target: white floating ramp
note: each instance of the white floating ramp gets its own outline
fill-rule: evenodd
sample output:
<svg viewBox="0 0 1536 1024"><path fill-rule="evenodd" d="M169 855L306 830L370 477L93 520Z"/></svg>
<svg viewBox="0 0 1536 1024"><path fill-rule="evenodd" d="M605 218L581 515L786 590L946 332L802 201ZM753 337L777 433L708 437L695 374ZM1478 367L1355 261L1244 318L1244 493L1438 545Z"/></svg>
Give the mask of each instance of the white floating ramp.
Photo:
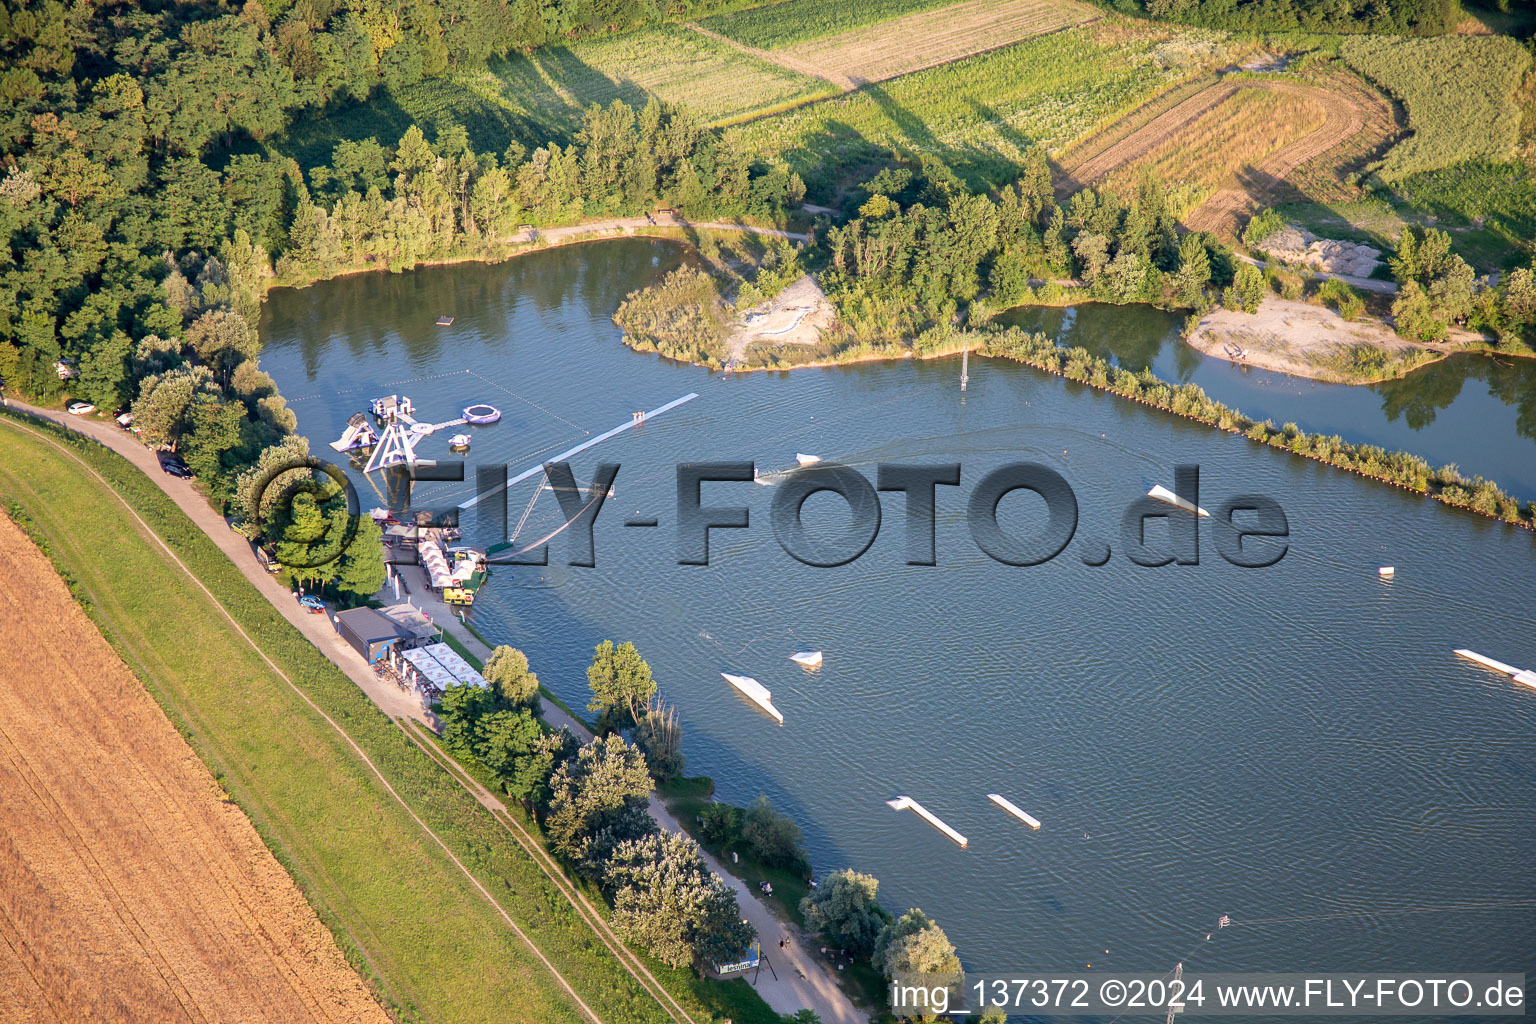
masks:
<svg viewBox="0 0 1536 1024"><path fill-rule="evenodd" d="M1379 576L1384 579L1392 579L1395 575L1395 567L1391 566L1385 566L1378 569Z"/></svg>
<svg viewBox="0 0 1536 1024"><path fill-rule="evenodd" d="M1209 512L1160 485L1156 485L1148 491L1148 496L1191 512L1193 512L1202 517L1209 517Z"/></svg>
<svg viewBox="0 0 1536 1024"><path fill-rule="evenodd" d="M968 846L968 839L934 815L916 801L906 796L900 796L887 801L888 806L897 811L906 810L911 810L962 847Z"/></svg>
<svg viewBox="0 0 1536 1024"><path fill-rule="evenodd" d="M1037 830L1041 828L1041 822L1023 810L1001 795L994 793L986 794L990 800L1032 828Z"/></svg>
<svg viewBox="0 0 1536 1024"><path fill-rule="evenodd" d="M771 702L771 692L754 678L722 672L721 675L734 687L750 700L769 714L782 725L785 718Z"/></svg>
<svg viewBox="0 0 1536 1024"><path fill-rule="evenodd" d="M1521 669L1496 660L1467 649L1455 649L1455 654L1498 672L1515 677L1522 673Z"/></svg>
<svg viewBox="0 0 1536 1024"><path fill-rule="evenodd" d="M798 465L803 466L813 465L822 461L820 456L797 453L795 457Z"/></svg>
<svg viewBox="0 0 1536 1024"><path fill-rule="evenodd" d="M789 659L806 668L819 668L823 661L823 653L820 651L812 652L798 652L791 655Z"/></svg>
<svg viewBox="0 0 1536 1024"><path fill-rule="evenodd" d="M1517 682L1536 689L1536 671L1528 670L1524 670L1514 674L1513 679Z"/></svg>

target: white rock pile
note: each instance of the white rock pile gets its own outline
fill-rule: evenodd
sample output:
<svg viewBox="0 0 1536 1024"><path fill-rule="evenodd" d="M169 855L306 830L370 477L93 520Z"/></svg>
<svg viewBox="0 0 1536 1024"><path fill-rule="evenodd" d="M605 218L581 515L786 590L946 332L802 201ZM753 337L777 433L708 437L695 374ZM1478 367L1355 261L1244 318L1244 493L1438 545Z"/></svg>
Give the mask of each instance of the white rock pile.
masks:
<svg viewBox="0 0 1536 1024"><path fill-rule="evenodd" d="M1270 258L1289 265L1309 267L1320 272L1368 278L1381 262L1381 252L1367 245L1337 240L1318 238L1292 225L1287 225L1263 239L1255 246Z"/></svg>

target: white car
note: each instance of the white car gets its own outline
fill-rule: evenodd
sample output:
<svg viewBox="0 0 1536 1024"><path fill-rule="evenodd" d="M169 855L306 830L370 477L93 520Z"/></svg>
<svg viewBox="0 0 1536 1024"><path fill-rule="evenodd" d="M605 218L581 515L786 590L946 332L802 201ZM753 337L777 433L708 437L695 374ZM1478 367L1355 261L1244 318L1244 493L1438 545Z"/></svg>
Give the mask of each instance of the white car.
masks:
<svg viewBox="0 0 1536 1024"><path fill-rule="evenodd" d="M72 415L83 416L96 412L96 407L91 403L81 400L75 399L66 403L65 408L68 413Z"/></svg>

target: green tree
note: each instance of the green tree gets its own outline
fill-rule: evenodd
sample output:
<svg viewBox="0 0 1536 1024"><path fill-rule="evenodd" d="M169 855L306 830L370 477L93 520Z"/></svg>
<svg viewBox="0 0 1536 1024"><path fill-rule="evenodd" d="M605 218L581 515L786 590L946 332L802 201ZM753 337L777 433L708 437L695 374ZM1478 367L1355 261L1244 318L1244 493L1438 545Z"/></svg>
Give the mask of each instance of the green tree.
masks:
<svg viewBox="0 0 1536 1024"><path fill-rule="evenodd" d="M919 909L913 908L886 926L876 939L872 959L874 965L887 979L894 979L898 973L960 973L961 965L954 948L941 928Z"/></svg>
<svg viewBox="0 0 1536 1024"><path fill-rule="evenodd" d="M653 785L642 754L614 733L580 748L576 756L561 764L550 779L551 794L544 824L554 850L575 864L587 877L600 877L603 862L617 843L649 834L657 827L645 808Z"/></svg>
<svg viewBox="0 0 1536 1024"><path fill-rule="evenodd" d="M1223 296L1223 303L1228 309L1256 313L1266 294L1267 290L1262 272L1256 267L1246 262L1237 267L1232 285L1227 288Z"/></svg>
<svg viewBox="0 0 1536 1024"><path fill-rule="evenodd" d="M873 955L877 938L893 918L877 900L879 882L874 876L846 869L833 872L801 901L800 907L808 927L820 933L829 941L859 957Z"/></svg>
<svg viewBox="0 0 1536 1024"><path fill-rule="evenodd" d="M808 861L800 830L793 820L775 810L765 795L761 795L745 809L742 825L742 838L756 858L769 866L789 868L803 868Z"/></svg>
<svg viewBox="0 0 1536 1024"><path fill-rule="evenodd" d="M518 759L525 757L533 751L542 733L537 721L527 708L497 710L481 716L475 724L474 752L477 760L500 779L509 778L514 774Z"/></svg>
<svg viewBox="0 0 1536 1024"><path fill-rule="evenodd" d="M189 425L194 401L199 395L216 395L209 371L203 367L172 370L162 375L148 377L141 384L138 398L131 407L135 424L146 443L175 448Z"/></svg>
<svg viewBox="0 0 1536 1024"><path fill-rule="evenodd" d="M514 706L527 707L537 716L539 710L539 679L530 669L526 654L508 645L498 645L484 664L482 675L497 691L505 701Z"/></svg>
<svg viewBox="0 0 1536 1024"><path fill-rule="evenodd" d="M641 657L631 642L626 642L616 648L611 641L604 641L596 647L593 662L587 673L590 687L594 695L587 705L587 710L600 712L603 720L612 728L637 721L641 709L649 703L656 693L656 684L649 666Z"/></svg>
<svg viewBox="0 0 1536 1024"><path fill-rule="evenodd" d="M489 689L469 684L454 684L445 689L439 702L437 713L444 741L453 751L466 756L474 756L479 736L478 723L482 717L491 713L495 706L495 695Z"/></svg>
<svg viewBox="0 0 1536 1024"><path fill-rule="evenodd" d="M614 925L622 937L641 946L668 965L679 969L697 960L722 964L741 958L755 934L742 920L734 892L706 868L696 843L686 836L662 832L617 843L604 869L604 884L614 896Z"/></svg>
<svg viewBox="0 0 1536 1024"><path fill-rule="evenodd" d="M722 802L713 802L704 806L699 813L701 832L707 840L726 850L741 838L743 812L741 808Z"/></svg>

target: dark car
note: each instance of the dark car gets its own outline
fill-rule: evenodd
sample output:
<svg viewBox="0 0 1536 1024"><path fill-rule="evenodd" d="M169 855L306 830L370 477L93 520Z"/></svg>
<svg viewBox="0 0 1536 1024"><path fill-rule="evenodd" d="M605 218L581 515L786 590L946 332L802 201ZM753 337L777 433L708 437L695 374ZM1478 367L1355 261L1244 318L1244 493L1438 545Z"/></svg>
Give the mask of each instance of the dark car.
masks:
<svg viewBox="0 0 1536 1024"><path fill-rule="evenodd" d="M193 479L194 475L185 462L173 455L162 455L159 459L160 466L165 473L179 479L188 480Z"/></svg>

